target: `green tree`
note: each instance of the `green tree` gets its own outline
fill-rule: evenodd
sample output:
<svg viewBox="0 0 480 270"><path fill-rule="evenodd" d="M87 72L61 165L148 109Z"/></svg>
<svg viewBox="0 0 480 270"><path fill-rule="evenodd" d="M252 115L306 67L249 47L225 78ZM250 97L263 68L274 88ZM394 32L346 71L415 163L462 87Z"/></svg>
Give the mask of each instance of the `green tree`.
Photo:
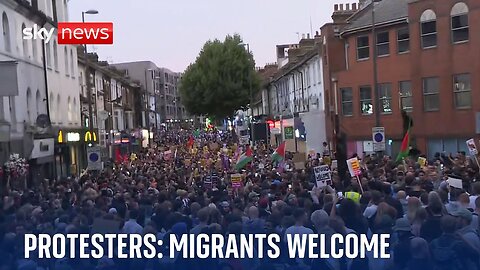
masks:
<svg viewBox="0 0 480 270"><path fill-rule="evenodd" d="M223 42L217 39L213 41L206 42L195 62L189 66L183 75L179 89L182 101L189 113L197 115L205 115L219 119L231 116L239 109L246 109L251 99L259 90L260 86L260 78L255 69L255 62L252 56L243 45L241 37L237 35L232 36L228 35Z"/></svg>

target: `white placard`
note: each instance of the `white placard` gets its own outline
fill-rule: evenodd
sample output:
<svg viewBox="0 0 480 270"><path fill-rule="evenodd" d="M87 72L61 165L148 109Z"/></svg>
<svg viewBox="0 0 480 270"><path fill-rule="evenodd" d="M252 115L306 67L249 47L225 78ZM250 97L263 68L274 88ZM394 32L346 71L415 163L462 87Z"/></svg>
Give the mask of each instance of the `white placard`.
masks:
<svg viewBox="0 0 480 270"><path fill-rule="evenodd" d="M331 171L329 166L327 165L323 165L315 167L314 168L314 173L317 186L318 187L323 187L331 184Z"/></svg>
<svg viewBox="0 0 480 270"><path fill-rule="evenodd" d="M463 189L463 184L461 179L453 178L449 177L447 180L448 184L452 187L460 189Z"/></svg>

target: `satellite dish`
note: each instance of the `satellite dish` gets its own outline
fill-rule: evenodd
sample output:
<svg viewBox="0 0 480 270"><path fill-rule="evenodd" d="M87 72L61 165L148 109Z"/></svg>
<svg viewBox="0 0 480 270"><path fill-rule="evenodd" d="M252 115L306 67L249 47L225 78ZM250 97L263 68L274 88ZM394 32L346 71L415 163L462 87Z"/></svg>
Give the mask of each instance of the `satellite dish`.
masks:
<svg viewBox="0 0 480 270"><path fill-rule="evenodd" d="M37 116L36 123L37 127L45 129L46 128L50 127L51 125L50 119L49 119L48 115L44 114L41 114Z"/></svg>

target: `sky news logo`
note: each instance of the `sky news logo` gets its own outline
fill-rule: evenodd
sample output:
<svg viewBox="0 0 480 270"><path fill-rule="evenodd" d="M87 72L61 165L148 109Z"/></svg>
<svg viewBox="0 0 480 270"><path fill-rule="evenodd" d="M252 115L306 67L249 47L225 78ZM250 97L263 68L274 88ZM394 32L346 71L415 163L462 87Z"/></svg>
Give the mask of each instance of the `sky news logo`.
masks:
<svg viewBox="0 0 480 270"><path fill-rule="evenodd" d="M69 45L94 44L104 44L106 45L113 44L113 23L109 22L90 22L86 23L68 22L60 22L58 26L57 36L58 44ZM54 32L54 28L50 29L42 28L35 24L33 27L23 29L23 39L30 40L34 40L38 39L43 40L48 43L52 40Z"/></svg>

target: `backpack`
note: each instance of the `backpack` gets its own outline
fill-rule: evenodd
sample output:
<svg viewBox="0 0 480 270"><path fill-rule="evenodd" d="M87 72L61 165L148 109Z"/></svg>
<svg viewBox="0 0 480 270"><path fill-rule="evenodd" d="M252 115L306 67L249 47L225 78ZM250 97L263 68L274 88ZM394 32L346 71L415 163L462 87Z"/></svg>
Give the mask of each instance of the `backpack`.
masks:
<svg viewBox="0 0 480 270"><path fill-rule="evenodd" d="M460 270L465 269L463 265L463 261L459 259L459 257L454 247L457 243L457 241L453 241L446 246L440 245L439 240L440 239L436 239L432 241L431 246L432 257L434 264L436 270Z"/></svg>

